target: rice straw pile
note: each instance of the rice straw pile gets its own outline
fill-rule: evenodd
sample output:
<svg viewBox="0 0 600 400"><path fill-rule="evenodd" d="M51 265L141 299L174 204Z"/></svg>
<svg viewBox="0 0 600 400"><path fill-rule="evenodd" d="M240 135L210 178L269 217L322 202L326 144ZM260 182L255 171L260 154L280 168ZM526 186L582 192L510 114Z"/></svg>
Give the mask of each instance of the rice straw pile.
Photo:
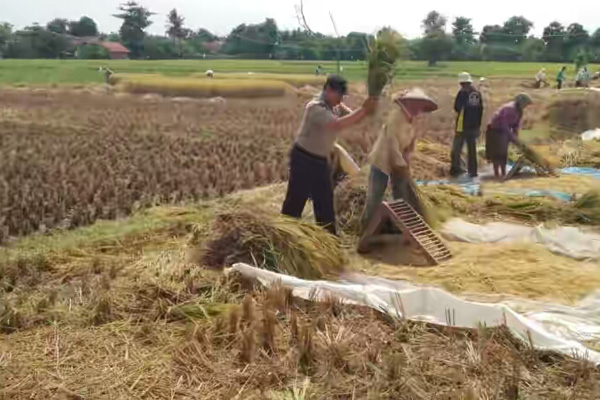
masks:
<svg viewBox="0 0 600 400"><path fill-rule="evenodd" d="M531 147L518 139L516 145L518 150L526 159L532 163L538 173L543 173L549 175L555 175L556 173L550 162L547 160Z"/></svg>
<svg viewBox="0 0 600 400"><path fill-rule="evenodd" d="M570 194L582 194L594 188L600 188L600 181L592 177L576 175L559 175L561 176L548 178L546 177L539 177L527 179L516 179L500 182L484 182L482 190L485 193L494 193L502 191L509 191L514 189L521 190L550 190Z"/></svg>
<svg viewBox="0 0 600 400"><path fill-rule="evenodd" d="M198 237L192 238L191 243L192 247L201 247L200 264L210 268L220 268L229 266L236 262L244 262L257 265L262 268L295 276L306 279L319 279L342 271L345 260L338 239L316 225L304 222L277 214L269 213L260 210L239 209L223 212L216 217L212 229L212 239L202 244Z"/></svg>
<svg viewBox="0 0 600 400"><path fill-rule="evenodd" d="M529 197L520 195L504 194L494 194L486 195L484 190L483 196L478 197L467 195L459 188L451 186L440 185L438 186L426 186L421 190L425 198L436 210L464 217L470 221L477 222L489 220L496 220L500 217L527 223L539 223L549 221L565 224L572 224L595 225L600 224L600 207L594 194L597 190L592 190L583 194L587 201L566 202L550 197Z"/></svg>

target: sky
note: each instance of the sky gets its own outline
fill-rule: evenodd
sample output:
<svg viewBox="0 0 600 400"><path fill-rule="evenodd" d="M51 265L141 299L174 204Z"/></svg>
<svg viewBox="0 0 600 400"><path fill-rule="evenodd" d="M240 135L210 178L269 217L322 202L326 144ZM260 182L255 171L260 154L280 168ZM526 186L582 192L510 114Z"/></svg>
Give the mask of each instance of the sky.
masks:
<svg viewBox="0 0 600 400"><path fill-rule="evenodd" d="M470 17L477 32L485 25L501 24L513 15L522 15L534 22L534 33L539 36L550 22L557 20L566 26L574 22L580 23L592 33L600 26L600 1L585 1L585 7L572 7L562 1L558 9L546 1L534 0L506 0L498 1L466 0L457 1L439 0L419 1L389 0L304 0L305 15L311 30L334 35L334 30L329 14L333 14L339 34L343 35L353 31L372 33L384 26L391 26L410 39L421 34L421 21L429 11L436 10L446 16L450 22L457 16ZM173 7L185 17L186 26L195 30L202 27L218 35L225 35L240 23L258 23L268 17L276 20L280 29L294 29L299 27L294 7L301 0L139 0L138 2L157 14L152 17L153 23L147 30L153 34L164 34L166 15ZM120 21L112 16L122 1L116 0L0 0L0 22L8 22L19 28L38 22L44 25L55 17L75 19L85 15L95 20L101 32L119 31Z"/></svg>

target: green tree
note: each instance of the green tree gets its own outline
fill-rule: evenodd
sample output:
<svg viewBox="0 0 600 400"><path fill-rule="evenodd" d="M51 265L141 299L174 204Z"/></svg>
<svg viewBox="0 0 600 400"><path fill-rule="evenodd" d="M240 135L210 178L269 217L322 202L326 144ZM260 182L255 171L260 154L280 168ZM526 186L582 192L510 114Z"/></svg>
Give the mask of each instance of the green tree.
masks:
<svg viewBox="0 0 600 400"><path fill-rule="evenodd" d="M196 32L190 35L204 42L212 42L218 40L219 38L206 29L202 28L201 28Z"/></svg>
<svg viewBox="0 0 600 400"><path fill-rule="evenodd" d="M569 61L574 60L578 53L582 51L587 51L587 47L589 43L590 39L589 33L585 29L580 23L574 23L569 25L566 31L567 36L566 36L563 55L564 55L564 59Z"/></svg>
<svg viewBox="0 0 600 400"><path fill-rule="evenodd" d="M522 47L522 59L525 61L539 61L543 59L545 54L546 48L545 42L541 39L533 37L530 37L524 41Z"/></svg>
<svg viewBox="0 0 600 400"><path fill-rule="evenodd" d="M595 47L600 47L600 28L598 28L593 34L590 39L590 44Z"/></svg>
<svg viewBox="0 0 600 400"><path fill-rule="evenodd" d="M182 49L182 43L184 39L188 36L189 32L183 25L185 18L177 13L177 9L172 9L168 15L168 19L166 27L167 28L166 32L168 36L176 41L178 50L179 58L181 58L183 54Z"/></svg>
<svg viewBox="0 0 600 400"><path fill-rule="evenodd" d="M137 58L142 55L144 47L145 29L152 24L150 17L154 14L146 8L133 1L128 1L128 2L120 5L119 9L121 13L113 15L115 17L123 20L119 33L125 45L131 52L133 57Z"/></svg>
<svg viewBox="0 0 600 400"><path fill-rule="evenodd" d="M7 52L8 47L13 37L12 26L11 24L5 22L0 24L0 58L4 57Z"/></svg>
<svg viewBox="0 0 600 400"><path fill-rule="evenodd" d="M592 48L592 59L597 63L600 59L600 28L598 28L593 34L590 39L590 45Z"/></svg>
<svg viewBox="0 0 600 400"><path fill-rule="evenodd" d="M79 47L77 51L77 58L82 59L109 59L109 52L103 47L99 45L85 45Z"/></svg>
<svg viewBox="0 0 600 400"><path fill-rule="evenodd" d="M118 32L112 32L107 35L107 41L112 42L121 42L121 38Z"/></svg>
<svg viewBox="0 0 600 400"><path fill-rule="evenodd" d="M472 27L471 19L463 17L457 17L454 21L452 25L452 33L455 41L459 44L471 44L475 42L473 26Z"/></svg>
<svg viewBox="0 0 600 400"><path fill-rule="evenodd" d="M507 42L507 36L504 32L504 28L499 25L487 25L483 27L483 28L479 39L481 43L490 44L504 43Z"/></svg>
<svg viewBox="0 0 600 400"><path fill-rule="evenodd" d="M69 21L65 19L57 18L47 23L46 28L48 31L53 32L59 34L66 34L68 31Z"/></svg>
<svg viewBox="0 0 600 400"><path fill-rule="evenodd" d="M544 28L542 39L545 43L546 46L545 59L549 61L558 62L563 61L563 49L565 42L566 31L563 25L556 21L554 21Z"/></svg>
<svg viewBox="0 0 600 400"><path fill-rule="evenodd" d="M168 38L159 36L146 36L144 40L144 57L151 59L176 59L180 57L180 50L176 43L172 40Z"/></svg>
<svg viewBox="0 0 600 400"><path fill-rule="evenodd" d="M522 16L513 16L504 23L503 29L503 33L511 37L511 39L515 44L519 44L523 43L526 39L530 31L533 26L533 22L529 21L529 20Z"/></svg>
<svg viewBox="0 0 600 400"><path fill-rule="evenodd" d="M589 56L587 52L582 48L577 53L574 57L574 61L576 68L576 72L580 70L580 68L586 66L589 60Z"/></svg>
<svg viewBox="0 0 600 400"><path fill-rule="evenodd" d="M280 44L281 40L279 34L276 23L273 19L266 19L262 24L249 24L251 25L242 24L233 29L226 39L223 50L226 54L237 55L242 55L246 57L268 58L275 53L275 47Z"/></svg>
<svg viewBox="0 0 600 400"><path fill-rule="evenodd" d="M70 49L70 44L64 36L51 32L36 24L25 28L24 30L16 32L14 36L14 40L9 45L7 51L7 56L14 58L58 58L64 56L66 52Z"/></svg>
<svg viewBox="0 0 600 400"><path fill-rule="evenodd" d="M98 31L97 26L94 20L88 17L84 16L77 21L73 21L69 22L68 26L68 30L71 35L81 37L98 36Z"/></svg>
<svg viewBox="0 0 600 400"><path fill-rule="evenodd" d="M424 31L424 37L421 42L421 52L427 60L429 66L435 66L438 60L445 59L452 49L452 39L445 33L446 22L447 22L446 18L436 11L431 11L422 22L422 26Z"/></svg>
<svg viewBox="0 0 600 400"><path fill-rule="evenodd" d="M447 23L447 19L438 12L436 11L431 11L422 22L422 26L424 30L425 36L433 32L444 31Z"/></svg>

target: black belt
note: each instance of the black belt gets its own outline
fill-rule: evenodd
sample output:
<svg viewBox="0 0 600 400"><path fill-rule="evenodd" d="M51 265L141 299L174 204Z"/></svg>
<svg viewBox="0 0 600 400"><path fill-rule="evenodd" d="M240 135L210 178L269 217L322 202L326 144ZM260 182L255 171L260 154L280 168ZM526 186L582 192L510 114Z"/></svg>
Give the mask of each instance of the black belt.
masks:
<svg viewBox="0 0 600 400"><path fill-rule="evenodd" d="M319 155L317 155L306 150L299 145L297 144L295 144L293 148L293 149L298 151L309 157L313 158L320 161L324 161L327 162L328 160L327 158Z"/></svg>

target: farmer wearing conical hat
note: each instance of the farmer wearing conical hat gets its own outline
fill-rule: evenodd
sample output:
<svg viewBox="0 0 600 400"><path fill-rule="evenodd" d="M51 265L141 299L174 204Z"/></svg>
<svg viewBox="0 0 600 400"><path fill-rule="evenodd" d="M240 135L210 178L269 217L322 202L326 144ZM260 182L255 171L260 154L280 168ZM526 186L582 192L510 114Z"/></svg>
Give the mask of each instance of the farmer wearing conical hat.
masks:
<svg viewBox="0 0 600 400"><path fill-rule="evenodd" d="M471 74L464 72L459 75L460 89L456 97L454 107L457 114L455 129L455 135L451 152L451 165L450 174L453 176L459 176L466 172L463 167L464 163L461 158L462 149L465 143L467 143L468 157L467 169L470 177L477 177L478 173L477 156L477 140L480 134L481 124L483 112L483 102L482 95L472 83Z"/></svg>
<svg viewBox="0 0 600 400"><path fill-rule="evenodd" d="M365 230L383 200L388 183L391 181L393 196L395 200L404 198L419 214L423 213L416 193L410 178L410 161L416 148L416 144L419 134L416 124L417 119L424 114L437 110L438 105L420 89L413 89L394 96L394 104L399 106L392 111L392 118L382 128L369 156L370 170L366 205L361 220L362 229Z"/></svg>
<svg viewBox="0 0 600 400"><path fill-rule="evenodd" d="M508 150L509 144L517 142L520 124L523 114L524 109L528 106L533 103L529 95L525 93L521 93L512 101L504 105L494 113L488 125L486 135L486 157L493 165L495 177L499 179L506 176L506 166L508 158Z"/></svg>

